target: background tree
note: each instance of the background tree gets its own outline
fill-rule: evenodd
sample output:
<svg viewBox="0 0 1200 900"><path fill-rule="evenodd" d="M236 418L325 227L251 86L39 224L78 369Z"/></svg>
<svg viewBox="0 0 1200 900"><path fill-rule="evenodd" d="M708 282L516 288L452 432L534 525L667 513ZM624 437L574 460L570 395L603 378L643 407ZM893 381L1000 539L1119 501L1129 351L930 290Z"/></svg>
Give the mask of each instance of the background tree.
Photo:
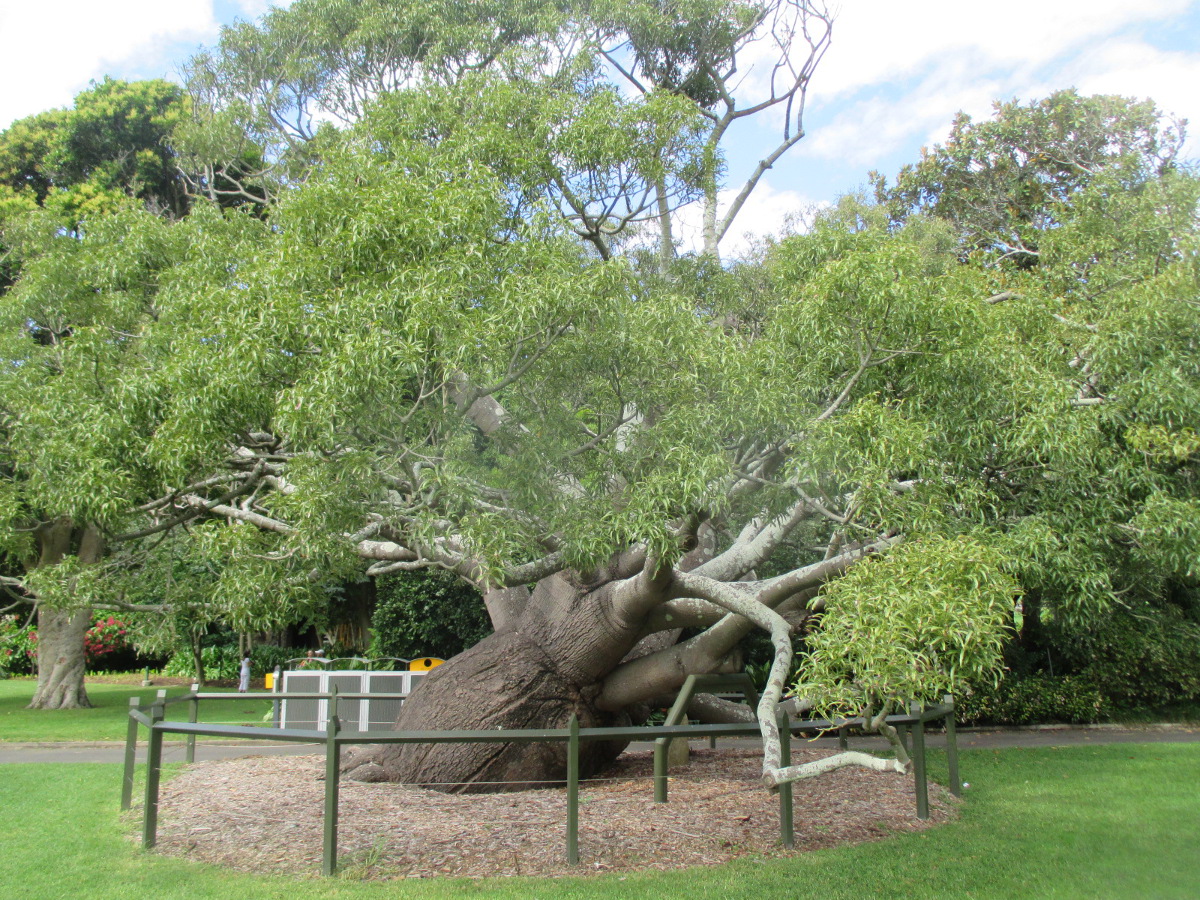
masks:
<svg viewBox="0 0 1200 900"><path fill-rule="evenodd" d="M672 218L677 208L698 198L704 207L703 250L712 256L764 173L802 138L806 87L829 42L832 18L822 5L804 0L689 0L685 2L559 2L402 4L373 2L346 4L301 0L285 10L273 10L256 25L244 23L224 31L217 49L193 59L188 76L198 118L195 126L178 134L181 143L211 183L223 176L233 192L258 197L302 180L321 153L321 131L358 122L381 97L396 105L397 127L426 141L471 140L487 136L491 163L527 201L546 200L606 259L633 233L649 229L664 273L678 246ZM781 137L724 209L719 206L725 177L723 143L739 121L771 114L781 119ZM242 162L250 146L270 165L248 169Z"/></svg>
<svg viewBox="0 0 1200 900"><path fill-rule="evenodd" d="M132 485L130 472L122 470L121 459L136 440L138 402L122 375L136 349L136 338L153 314L146 297L164 259L164 226L154 217L131 210L99 217L87 241L76 232L64 232L51 212L41 209L8 232L22 260L21 280L3 297L0 354L5 362L0 384L3 411L4 549L9 557L22 563L26 572L8 583L38 602L39 686L32 705L54 708L89 704L83 686L83 636L92 621L88 602L76 597L72 586L85 570L105 556L104 524L125 513ZM51 569L59 573L47 582Z"/></svg>
<svg viewBox="0 0 1200 900"><path fill-rule="evenodd" d="M1019 645L1010 649L1009 660L1017 673L1080 673L1118 706L1196 697L1194 638L1200 635L1195 578L1196 544L1187 539L1188 499L1194 496L1195 366L1191 338L1179 340L1172 329L1192 330L1189 301L1181 298L1148 308L1145 299L1161 273L1188 257L1193 225L1194 182L1180 174L1181 123L1165 123L1151 102L1065 91L1031 104L998 104L993 119L976 123L960 116L948 142L902 170L893 187L877 177L875 193L896 222L924 212L953 222L963 256L992 270L989 303L1009 305L1023 315L1038 294L1054 297L1053 320L1078 382L1072 405L1103 407L1094 435L1079 433L1075 451L1095 461L1090 480L1055 478L1067 491L1024 522L1037 522L1046 545L1028 548L1028 559L1038 561L1025 576L1027 617ZM1141 346L1137 375L1118 364L1123 375L1097 369L1097 354L1110 360L1113 347ZM1161 315L1168 324L1162 333L1142 317ZM1151 533L1140 526L1147 516L1158 523ZM1088 502L1100 486L1105 504ZM1149 552L1168 553L1147 566ZM1029 503L1031 490L1024 485L1020 498Z"/></svg>
<svg viewBox="0 0 1200 900"><path fill-rule="evenodd" d="M167 138L188 113L184 94L179 86L160 80L128 82L106 79L77 95L72 109L45 112L13 123L0 137L0 181L19 194L29 196L38 206L50 206L65 215L70 226L88 215L100 213L119 205L119 198L132 197L154 211L177 217L186 213L188 204L184 183Z"/></svg>
<svg viewBox="0 0 1200 900"><path fill-rule="evenodd" d="M1163 125L1163 117L1151 101L1134 101L1118 96L1081 96L1072 88L1028 104L1011 101L995 104L993 118L976 123L960 112L945 144L923 152L920 162L903 166L891 186L883 175L872 173L876 199L899 222L917 211L955 223L964 252L986 252L994 259L1028 267L1036 263L1041 237L1071 204L1076 193L1103 176L1132 188L1173 167L1183 144L1183 121Z"/></svg>
<svg viewBox="0 0 1200 900"><path fill-rule="evenodd" d="M170 234L164 222L185 215L190 205L185 180L167 136L188 116L188 100L180 87L163 81L125 82L108 79L77 95L73 109L46 112L15 123L0 136L0 291L10 286L24 269L20 284L3 298L4 341L5 477L10 488L6 522L9 556L29 573L10 577L13 588L39 603L39 687L31 705L49 708L88 704L83 684L83 636L92 616L78 583L77 564L94 565L108 552L103 532L115 513L148 498L138 493L144 468L129 458L131 429L143 425L148 398L133 396L124 369L141 351L140 338L156 314L150 299L162 266L170 264ZM69 489L57 480L67 472L78 482ZM91 596L92 600L112 608L112 596Z"/></svg>
<svg viewBox="0 0 1200 900"><path fill-rule="evenodd" d="M427 656L446 658L464 651L490 634L492 629L480 596L460 579L446 572L433 570L382 576L376 579L377 593L371 624L372 640L369 653L372 657L391 656L406 659Z"/></svg>

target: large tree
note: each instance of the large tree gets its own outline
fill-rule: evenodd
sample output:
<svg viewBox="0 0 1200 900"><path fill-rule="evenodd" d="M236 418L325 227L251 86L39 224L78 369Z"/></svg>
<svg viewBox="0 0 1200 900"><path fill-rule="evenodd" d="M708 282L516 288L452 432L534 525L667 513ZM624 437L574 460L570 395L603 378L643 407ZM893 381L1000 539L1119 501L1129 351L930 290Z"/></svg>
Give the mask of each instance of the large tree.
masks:
<svg viewBox="0 0 1200 900"><path fill-rule="evenodd" d="M1162 578L1195 578L1176 564L1196 551L1187 513L1195 506L1195 278L1195 181L1148 166L1138 178L1099 175L1058 205L1035 267L996 266L966 251L957 225L916 214L902 223L882 209L851 199L753 263L723 268L712 258L670 260L662 227L644 261L634 221L603 198L648 195L650 214L668 213L655 184L707 196L721 169L709 142L733 57L701 49L723 28L737 40L777 23L750 4L706 4L731 15L724 26L661 31L663 4L624 5L644 17L618 26L598 15L582 34L555 23L553 33L611 53L547 64L545 47L574 46L518 35L490 51L464 23L454 46L417 39L397 90L371 87L358 124L297 137L263 113L351 83L352 68L326 81L294 80L277 107L263 82L222 94L225 58L212 63L210 124L264 143L261 188L276 199L260 218L203 204L170 231L170 263L146 287L153 312L124 381L135 394L129 450L113 473L160 492L108 523L110 545L137 546L187 528L196 554L218 560L221 602L253 611L314 596L325 577L439 567L479 588L496 633L434 671L404 707L400 728L557 726L575 712L586 725L638 719L692 674L736 667L738 642L755 627L769 631L776 656L758 717L767 744L764 775L770 783L803 775L780 759L774 721L799 628L809 634L796 689L821 709L883 715L908 699L927 698L991 671L1022 585L1044 590L1059 609L1102 615L1127 585L1105 574L1112 559L1133 561ZM559 749L462 745L373 752L353 761L354 775L475 787L561 778ZM601 83L609 66L653 87L635 98ZM699 713L743 718L745 712L708 700ZM617 748L591 747L584 768L599 768ZM583 38L617 34L626 50ZM371 60L368 40L346 60ZM383 6L338 5L347 16ZM323 9L301 1L296 17Z"/></svg>
<svg viewBox="0 0 1200 900"><path fill-rule="evenodd" d="M762 725L768 736L791 654L790 631L814 626L798 688L825 709L882 714L909 697L931 696L993 666L1019 586L1040 590L1061 613L1103 614L1136 577L1191 578L1187 523L1195 498L1194 350L1197 287L1193 262L1195 181L1177 172L1149 176L1133 190L1101 179L1081 191L1041 242L1042 266L1011 271L963 263L954 227L918 216L897 230L883 210L847 200L807 234L780 243L760 265L686 273L670 284L584 250L558 217L525 217L505 178L454 146L404 140L369 121L330 148L303 188L286 193L264 221L207 207L173 227L175 263L158 279L139 390L154 399L137 458L173 489L145 507L128 539L151 539L183 524L224 562L220 592L228 604L295 602L366 557L370 573L444 567L479 587L497 633L437 670L406 705L400 727L498 726L621 721L670 695L687 674L736 666L736 643L754 627L770 630L778 654ZM562 771L552 749L466 747L381 752L355 762L355 775L447 783L554 780ZM799 775L767 756L771 781ZM594 747L588 766L600 766L614 748ZM1080 372L1083 342L1098 378ZM738 715L711 703L706 715Z"/></svg>
<svg viewBox="0 0 1200 900"><path fill-rule="evenodd" d="M807 88L831 38L832 16L823 4L809 0L526 0L520 2L336 3L325 0L299 0L289 8L273 10L257 24L243 23L225 30L218 47L193 59L188 70L196 121L176 137L212 195L275 196L308 176L333 130L353 124L380 102L392 106L394 128L419 139L468 145L530 203L548 203L605 259L628 246L632 231L641 231L640 244L654 247L665 271L680 245L672 217L685 203L700 203L703 253L714 256L749 196L772 165L803 138ZM726 184L724 142L741 123L752 119L777 121L780 135L742 184ZM247 152L263 161L261 166L246 166Z"/></svg>

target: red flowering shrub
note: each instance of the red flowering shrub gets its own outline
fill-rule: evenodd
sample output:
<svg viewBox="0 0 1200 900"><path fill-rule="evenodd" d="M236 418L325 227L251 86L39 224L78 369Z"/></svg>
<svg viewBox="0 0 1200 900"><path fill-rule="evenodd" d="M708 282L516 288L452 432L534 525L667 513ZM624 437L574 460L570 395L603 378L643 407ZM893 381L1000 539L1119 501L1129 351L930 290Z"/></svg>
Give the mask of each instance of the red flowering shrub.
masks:
<svg viewBox="0 0 1200 900"><path fill-rule="evenodd" d="M31 674L36 668L38 635L32 626L22 627L15 616L0 617L0 677L16 674ZM113 656L132 653L133 649L126 637L127 631L126 624L112 616L95 618L92 626L85 634L84 644L86 665L89 669L102 668Z"/></svg>
<svg viewBox="0 0 1200 900"><path fill-rule="evenodd" d="M28 674L33 672L36 655L36 633L32 626L23 626L16 615L0 616L0 677Z"/></svg>
<svg viewBox="0 0 1200 900"><path fill-rule="evenodd" d="M123 652L130 647L126 639L126 625L111 615L106 618L97 618L85 635L85 656L88 667L94 667L113 654Z"/></svg>

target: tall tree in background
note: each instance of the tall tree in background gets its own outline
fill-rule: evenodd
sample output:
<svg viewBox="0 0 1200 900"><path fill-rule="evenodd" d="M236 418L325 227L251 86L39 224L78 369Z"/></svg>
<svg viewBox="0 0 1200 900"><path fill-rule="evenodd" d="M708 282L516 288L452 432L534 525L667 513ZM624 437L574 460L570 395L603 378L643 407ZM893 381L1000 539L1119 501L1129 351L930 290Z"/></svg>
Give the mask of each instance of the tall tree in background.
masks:
<svg viewBox="0 0 1200 900"><path fill-rule="evenodd" d="M898 222L917 212L955 223L964 252L987 252L995 261L1028 267L1036 264L1041 236L1056 225L1079 191L1103 177L1132 189L1172 168L1183 144L1183 123L1175 122L1163 127L1163 117L1151 101L1134 102L1119 96L1081 96L1073 89L1054 93L1043 100L1024 105L1016 101L995 104L993 117L977 123L960 113L945 144L923 153L920 162L903 166L892 185L880 173L872 173L876 198Z"/></svg>
<svg viewBox="0 0 1200 900"><path fill-rule="evenodd" d="M187 212L188 200L167 137L185 114L184 94L178 86L159 81L129 83L107 79L78 95L73 109L50 111L17 122L0 135L0 238L7 289L23 269L21 287L3 296L4 369L3 380L6 551L28 570L24 577L10 576L10 587L38 602L39 684L31 705L43 708L85 706L83 636L91 622L91 609L62 589L40 593L31 586L53 567L95 566L105 555L104 523L125 507L127 483L111 479L111 443L126 426L121 368L154 311L143 300L163 258L162 229L132 227L141 206L154 217L177 217ZM79 491L57 483L64 470L58 461L71 454L77 459L67 467L76 474L94 464Z"/></svg>
<svg viewBox="0 0 1200 900"><path fill-rule="evenodd" d="M71 109L45 112L13 123L0 137L0 184L66 216L69 224L113 208L124 198L131 198L153 210L176 218L186 213L188 202L181 173L167 138L188 113L184 93L179 86L162 81L127 82L107 79L78 94Z"/></svg>
<svg viewBox="0 0 1200 900"><path fill-rule="evenodd" d="M333 4L322 0L300 0L287 9L272 10L258 25L244 23L226 30L216 50L193 59L188 77L199 119L180 137L194 168L248 196L271 195L304 178L319 155L322 130L354 123L383 98L395 105L397 117L426 141L486 141L495 166L533 199L548 202L606 259L639 225L647 225L665 271L678 246L671 218L680 207L698 199L703 207L703 252L713 256L763 174L804 136L803 116L808 85L830 39L832 18L822 5L804 0L683 0L667 3L648 0L477 2ZM780 138L724 206L724 141L741 121L775 115L781 123ZM250 146L271 164L251 171L240 163Z"/></svg>

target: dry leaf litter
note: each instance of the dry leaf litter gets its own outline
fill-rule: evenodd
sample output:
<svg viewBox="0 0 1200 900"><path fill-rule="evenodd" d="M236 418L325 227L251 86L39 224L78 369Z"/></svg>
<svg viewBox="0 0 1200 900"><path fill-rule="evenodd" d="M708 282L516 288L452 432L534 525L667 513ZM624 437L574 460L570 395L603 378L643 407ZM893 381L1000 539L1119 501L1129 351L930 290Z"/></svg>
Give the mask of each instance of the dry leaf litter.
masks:
<svg viewBox="0 0 1200 900"><path fill-rule="evenodd" d="M761 785L761 751L735 749L693 750L689 766L671 769L669 804L654 803L651 751L627 751L604 776L581 785L579 836L580 866L570 867L565 862L566 790L558 788L485 795L454 795L406 785L340 783L339 864L344 873L363 878L541 876L714 865L748 855L786 855L842 844L876 840L898 832L917 831L943 822L954 815L954 798L936 784L930 784L930 819L921 822L915 815L914 778L850 767L794 784L795 850L780 849L779 800ZM320 872L325 765L322 757L255 756L194 764L161 787L158 850L243 871L308 875ZM792 750L794 764L828 755L826 751L801 747Z"/></svg>

